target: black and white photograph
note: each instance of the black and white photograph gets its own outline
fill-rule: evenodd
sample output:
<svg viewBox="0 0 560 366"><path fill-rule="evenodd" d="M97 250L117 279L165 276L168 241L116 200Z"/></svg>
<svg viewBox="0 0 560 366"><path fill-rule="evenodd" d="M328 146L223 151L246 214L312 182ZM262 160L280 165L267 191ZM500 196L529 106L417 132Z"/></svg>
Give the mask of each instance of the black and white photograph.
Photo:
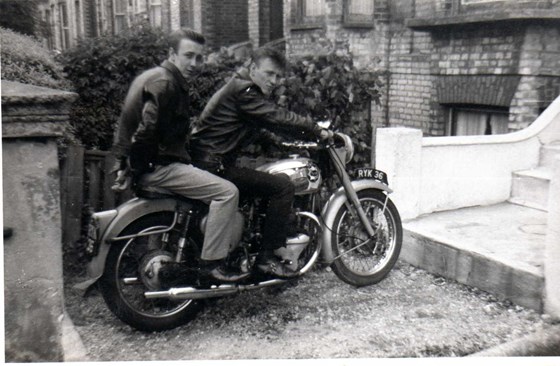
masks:
<svg viewBox="0 0 560 366"><path fill-rule="evenodd" d="M560 0L0 0L2 160L2 252L3 314L0 359L3 363L242 365L558 365L560 361Z"/></svg>

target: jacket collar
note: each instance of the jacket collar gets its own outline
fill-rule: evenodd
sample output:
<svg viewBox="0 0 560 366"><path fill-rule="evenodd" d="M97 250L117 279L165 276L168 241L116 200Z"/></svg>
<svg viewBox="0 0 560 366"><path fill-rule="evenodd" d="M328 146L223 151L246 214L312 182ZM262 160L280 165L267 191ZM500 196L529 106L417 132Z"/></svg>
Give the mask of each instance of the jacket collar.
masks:
<svg viewBox="0 0 560 366"><path fill-rule="evenodd" d="M160 66L164 68L170 72L181 87L184 91L188 91L188 86L187 81L180 71L179 70L173 63L168 60L165 60Z"/></svg>

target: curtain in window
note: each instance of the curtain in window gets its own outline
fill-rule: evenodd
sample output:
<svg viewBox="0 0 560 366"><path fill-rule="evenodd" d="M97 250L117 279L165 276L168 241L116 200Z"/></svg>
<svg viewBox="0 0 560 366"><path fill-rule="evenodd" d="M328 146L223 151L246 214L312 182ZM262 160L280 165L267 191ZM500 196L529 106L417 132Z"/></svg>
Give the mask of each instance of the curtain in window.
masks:
<svg viewBox="0 0 560 366"><path fill-rule="evenodd" d="M457 136L474 135L485 135L487 117L486 113L475 112L465 111L456 111L456 132L455 130Z"/></svg>
<svg viewBox="0 0 560 366"><path fill-rule="evenodd" d="M359 14L372 15L374 11L374 1L372 0L348 0L348 13L351 14Z"/></svg>
<svg viewBox="0 0 560 366"><path fill-rule="evenodd" d="M305 0L305 16L319 16L323 15L323 0Z"/></svg>
<svg viewBox="0 0 560 366"><path fill-rule="evenodd" d="M491 133L494 134L504 134L509 132L508 127L509 119L507 114L493 114L492 113L490 122L491 126Z"/></svg>

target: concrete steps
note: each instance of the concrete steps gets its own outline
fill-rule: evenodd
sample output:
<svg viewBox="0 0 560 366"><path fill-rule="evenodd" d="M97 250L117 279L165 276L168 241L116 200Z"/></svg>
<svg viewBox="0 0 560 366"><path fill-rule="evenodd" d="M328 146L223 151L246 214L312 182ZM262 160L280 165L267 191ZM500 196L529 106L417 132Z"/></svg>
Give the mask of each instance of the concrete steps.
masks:
<svg viewBox="0 0 560 366"><path fill-rule="evenodd" d="M489 292L502 299L507 299L519 305L539 311L543 308L544 273L543 268L547 213L536 209L505 202L495 205L473 207L434 213L404 222L404 237L401 259L430 272Z"/></svg>
<svg viewBox="0 0 560 366"><path fill-rule="evenodd" d="M539 166L533 169L515 172L513 174L511 196L508 202L545 211L548 211L548 194L552 167L555 156L560 155L560 141L555 143L543 146L540 152Z"/></svg>

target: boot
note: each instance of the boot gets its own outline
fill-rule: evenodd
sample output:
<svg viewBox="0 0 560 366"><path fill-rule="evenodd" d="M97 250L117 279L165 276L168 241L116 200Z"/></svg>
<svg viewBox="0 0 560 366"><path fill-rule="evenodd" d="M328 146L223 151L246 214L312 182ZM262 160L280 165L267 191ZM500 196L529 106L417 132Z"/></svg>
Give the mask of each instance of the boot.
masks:
<svg viewBox="0 0 560 366"><path fill-rule="evenodd" d="M279 278L293 278L298 276L298 273L291 270L286 265L281 262L279 258L275 256L273 252L269 251L265 251L258 256L256 262L257 268L263 273L275 276Z"/></svg>
<svg viewBox="0 0 560 366"><path fill-rule="evenodd" d="M214 260L210 261L202 260L202 264L201 269L203 273L211 279L215 280L219 283L234 283L244 279L248 277L250 273L232 273L227 269L223 260Z"/></svg>

